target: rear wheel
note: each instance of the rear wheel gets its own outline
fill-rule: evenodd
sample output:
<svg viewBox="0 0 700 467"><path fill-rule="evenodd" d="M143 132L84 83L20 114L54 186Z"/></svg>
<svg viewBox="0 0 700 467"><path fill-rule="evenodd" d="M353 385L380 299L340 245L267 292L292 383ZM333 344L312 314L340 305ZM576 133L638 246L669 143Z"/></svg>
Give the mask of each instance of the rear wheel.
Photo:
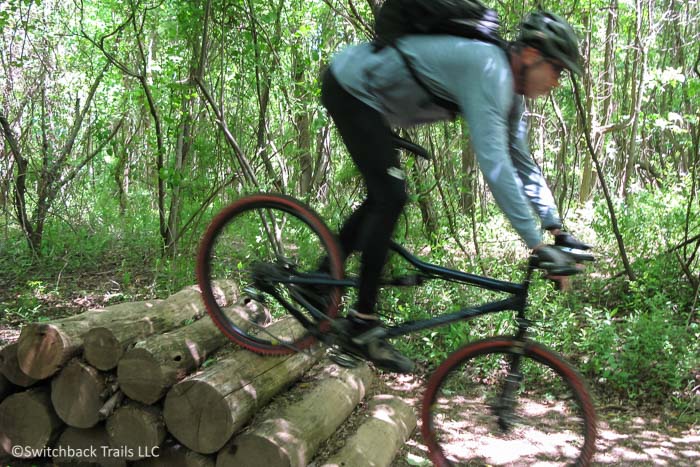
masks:
<svg viewBox="0 0 700 467"><path fill-rule="evenodd" d="M315 319L299 302L309 302L331 319L337 316L341 290L338 286L308 287L301 288L294 278L303 277L307 279L319 278L340 280L344 277L340 249L334 236L310 207L290 197L274 194L257 194L242 198L222 210L210 224L200 244L197 266L197 275L206 309L215 323L229 339L250 350L264 354L285 354L306 348L314 342L314 338L306 331L287 334L271 334L263 328L258 316L234 316L222 309L216 298L217 281L233 281L255 301L259 301L273 321L291 313L282 303L295 307L311 324ZM323 262L328 273L319 273L318 268ZM319 294L308 293L320 288Z"/></svg>
<svg viewBox="0 0 700 467"><path fill-rule="evenodd" d="M559 356L540 345L526 341L518 341L508 337L499 337L476 342L459 349L442 363L429 380L423 401L422 414L423 423L422 432L434 464L440 466L463 465L565 465L588 466L592 460L596 435L596 422L594 407L580 375Z"/></svg>

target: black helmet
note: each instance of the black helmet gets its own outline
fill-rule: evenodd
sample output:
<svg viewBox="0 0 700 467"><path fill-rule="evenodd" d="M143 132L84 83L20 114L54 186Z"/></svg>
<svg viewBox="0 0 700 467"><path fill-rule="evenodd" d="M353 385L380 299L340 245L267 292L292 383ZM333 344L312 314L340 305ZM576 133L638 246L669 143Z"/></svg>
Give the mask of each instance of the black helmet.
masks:
<svg viewBox="0 0 700 467"><path fill-rule="evenodd" d="M517 41L537 49L546 57L558 60L573 73L582 75L582 69L580 63L580 57L578 49L578 39L576 33L566 20L554 14L543 11L538 11L530 14L522 23Z"/></svg>

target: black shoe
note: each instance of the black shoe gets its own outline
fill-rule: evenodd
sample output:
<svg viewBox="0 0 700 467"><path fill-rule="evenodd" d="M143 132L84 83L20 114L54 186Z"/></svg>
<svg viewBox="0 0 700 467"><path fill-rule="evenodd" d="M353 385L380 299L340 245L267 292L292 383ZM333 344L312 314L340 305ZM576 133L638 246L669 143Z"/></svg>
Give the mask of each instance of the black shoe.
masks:
<svg viewBox="0 0 700 467"><path fill-rule="evenodd" d="M352 311L347 319L336 320L335 328L347 337L340 345L351 354L358 355L373 362L377 367L387 371L403 373L412 373L415 369L414 362L399 352L381 336L381 322L377 320L364 320L352 317Z"/></svg>
<svg viewBox="0 0 700 467"><path fill-rule="evenodd" d="M415 368L414 362L401 353L385 340L379 339L372 341L366 345L366 352L369 359L378 367L387 371L402 373L410 373L414 372Z"/></svg>

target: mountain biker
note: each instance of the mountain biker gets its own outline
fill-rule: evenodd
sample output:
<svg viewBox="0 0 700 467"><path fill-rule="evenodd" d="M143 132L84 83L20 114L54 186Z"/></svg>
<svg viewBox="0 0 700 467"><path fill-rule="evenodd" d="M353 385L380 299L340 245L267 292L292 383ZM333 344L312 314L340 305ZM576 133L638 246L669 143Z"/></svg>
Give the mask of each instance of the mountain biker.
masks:
<svg viewBox="0 0 700 467"><path fill-rule="evenodd" d="M404 127L453 118L452 114L435 100L434 96L456 103L470 130L471 139L481 171L497 203L524 242L550 266L550 274L573 266L573 261L565 254L543 243L542 234L535 221L531 208L537 213L543 228L555 235L558 243L580 248L588 247L561 230L561 220L552 195L539 168L530 156L524 115L524 99L545 96L559 84L560 74L565 69L574 74L582 73L576 33L565 20L549 12L533 12L522 22L517 39L504 49L495 44L449 35L410 35L399 38L394 46L378 47L373 42L352 46L337 54L322 79L322 99L366 185L367 199L346 221L338 234L346 258L354 251L362 252L358 301L347 315L352 334L359 335L382 324L375 313L378 285L395 225L407 199L405 177L393 141L392 126ZM411 372L415 364L386 341L374 340L360 350L378 366L392 371ZM412 71L400 54L409 57Z"/></svg>

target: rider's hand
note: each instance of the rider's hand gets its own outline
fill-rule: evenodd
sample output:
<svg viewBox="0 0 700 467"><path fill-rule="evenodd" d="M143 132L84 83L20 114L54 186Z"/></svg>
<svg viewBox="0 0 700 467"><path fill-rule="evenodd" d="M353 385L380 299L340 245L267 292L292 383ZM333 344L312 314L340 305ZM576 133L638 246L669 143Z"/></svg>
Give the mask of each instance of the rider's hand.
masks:
<svg viewBox="0 0 700 467"><path fill-rule="evenodd" d="M572 257L553 246L544 244L541 244L533 249L534 254L539 258L539 267L553 274L571 274L571 270L576 268L576 264Z"/></svg>
<svg viewBox="0 0 700 467"><path fill-rule="evenodd" d="M579 265L567 254L561 251L557 248L549 245L541 244L534 248L533 253L537 255L539 259L539 266L548 272L547 278L555 282L558 290L565 291L570 288L570 282L569 277L574 269L579 269Z"/></svg>
<svg viewBox="0 0 700 467"><path fill-rule="evenodd" d="M567 232L559 230L556 230L551 232L555 238L555 245L558 246L586 251L591 249L593 247L591 245L584 243L576 238L571 234Z"/></svg>

